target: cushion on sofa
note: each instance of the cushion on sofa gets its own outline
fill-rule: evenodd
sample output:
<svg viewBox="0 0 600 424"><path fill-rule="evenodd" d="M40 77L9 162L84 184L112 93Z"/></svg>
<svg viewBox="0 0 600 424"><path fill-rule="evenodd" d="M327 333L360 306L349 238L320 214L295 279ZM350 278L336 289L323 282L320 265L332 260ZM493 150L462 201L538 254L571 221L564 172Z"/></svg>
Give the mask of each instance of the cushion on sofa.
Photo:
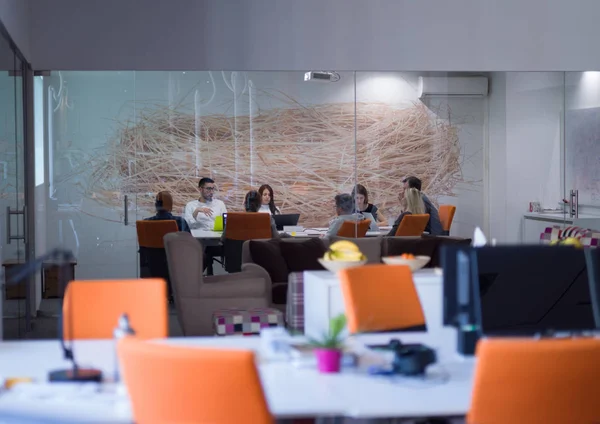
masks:
<svg viewBox="0 0 600 424"><path fill-rule="evenodd" d="M360 250L367 258L367 263L372 264L377 264L381 263L382 249L382 242L380 237L374 237L354 238L350 239L339 237L330 237L330 241L329 245L337 241L342 240L349 240L356 244Z"/></svg>
<svg viewBox="0 0 600 424"><path fill-rule="evenodd" d="M251 240L248 242L251 256L254 263L264 268L270 276L273 283L280 282L287 282L289 271L286 262L283 257L280 249L281 241L278 239L272 239L268 240Z"/></svg>
<svg viewBox="0 0 600 424"><path fill-rule="evenodd" d="M317 260L322 257L326 251L326 248L322 240L315 238L301 241L302 242L290 242L282 241L279 246L281 253L289 271L290 272L299 272L311 270L323 270L323 268ZM287 281L287 274L286 277L283 281Z"/></svg>

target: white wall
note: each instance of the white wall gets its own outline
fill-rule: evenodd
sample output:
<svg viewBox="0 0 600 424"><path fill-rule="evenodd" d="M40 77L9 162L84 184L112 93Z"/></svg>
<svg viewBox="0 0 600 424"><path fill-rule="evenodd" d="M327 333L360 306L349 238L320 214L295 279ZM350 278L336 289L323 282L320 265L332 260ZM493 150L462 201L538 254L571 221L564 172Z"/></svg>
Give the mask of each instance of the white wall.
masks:
<svg viewBox="0 0 600 424"><path fill-rule="evenodd" d="M31 45L33 65L37 69L203 70L207 69L250 70L304 70L311 68L346 70L478 70L565 70L600 69L600 55L595 54L600 31L597 21L600 11L600 2L593 0L478 0L370 0L248 0L106 0L100 1L54 0L34 2L31 12Z"/></svg>
<svg viewBox="0 0 600 424"><path fill-rule="evenodd" d="M492 76L493 85L490 95L490 184L489 195L491 236L502 242L520 242L521 236L523 214L528 211L529 201L540 201L545 208L556 208L563 194L561 183L561 142L563 107L564 102L563 89L564 74L559 72L511 72L506 74L504 79L496 74Z"/></svg>
<svg viewBox="0 0 600 424"><path fill-rule="evenodd" d="M23 54L27 60L31 61L30 15L30 0L0 0L0 21L3 23L11 37L19 49Z"/></svg>

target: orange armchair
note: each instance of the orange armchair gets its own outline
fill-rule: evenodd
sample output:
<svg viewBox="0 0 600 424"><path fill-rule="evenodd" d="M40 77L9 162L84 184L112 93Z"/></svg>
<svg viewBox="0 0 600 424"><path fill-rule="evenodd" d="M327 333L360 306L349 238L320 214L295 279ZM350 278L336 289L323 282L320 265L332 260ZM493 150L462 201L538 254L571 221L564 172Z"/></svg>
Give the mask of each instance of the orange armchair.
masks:
<svg viewBox="0 0 600 424"><path fill-rule="evenodd" d="M430 218L430 214L414 214L410 215L406 214L403 218L399 225L397 230L395 236L407 236L420 237L424 231Z"/></svg>
<svg viewBox="0 0 600 424"><path fill-rule="evenodd" d="M366 219L359 221L344 221L341 226L337 233L337 237L354 238L360 238L365 237L371 223L371 220Z"/></svg>
<svg viewBox="0 0 600 424"><path fill-rule="evenodd" d="M521 339L499 338L497 339L482 339L477 345L477 360L471 404L467 419L469 424L494 424L499 423L530 424L600 423L600 403L597 398L600 391L600 340L596 338L566 339Z"/></svg>
<svg viewBox="0 0 600 424"><path fill-rule="evenodd" d="M121 339L117 348L123 376L131 401L135 422L144 424L167 423L273 424L274 421L269 411L255 363L255 356L252 351L178 346L140 341L135 339Z"/></svg>
<svg viewBox="0 0 600 424"><path fill-rule="evenodd" d="M63 332L65 340L74 339L113 339L113 330L117 326L119 317L124 313L128 314L132 327L136 332L137 336L143 338L163 338L168 336L168 323L165 280L160 279L133 279L129 280L108 280L72 281L67 286L63 306Z"/></svg>
<svg viewBox="0 0 600 424"><path fill-rule="evenodd" d="M414 285L410 269L406 266L394 266L379 264L341 270L339 274L348 324L349 333L356 333L386 331L413 331L426 330L425 318L417 291Z"/></svg>
<svg viewBox="0 0 600 424"><path fill-rule="evenodd" d="M440 205L439 210L439 216L442 226L443 232L444 230L445 235L449 235L451 227L456 210L456 206L450 205Z"/></svg>

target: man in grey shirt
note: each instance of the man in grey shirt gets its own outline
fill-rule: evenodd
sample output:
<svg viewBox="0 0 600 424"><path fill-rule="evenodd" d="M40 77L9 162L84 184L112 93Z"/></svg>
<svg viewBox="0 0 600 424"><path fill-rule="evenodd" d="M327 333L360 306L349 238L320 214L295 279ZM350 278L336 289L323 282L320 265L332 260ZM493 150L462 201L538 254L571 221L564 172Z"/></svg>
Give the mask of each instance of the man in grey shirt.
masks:
<svg viewBox="0 0 600 424"><path fill-rule="evenodd" d="M344 221L360 221L366 218L361 213L353 213L355 208L355 202L353 198L350 194L339 194L335 196L335 202L337 217L331 221L326 236L336 236Z"/></svg>
<svg viewBox="0 0 600 424"><path fill-rule="evenodd" d="M430 215L429 221L425 229L425 231L432 235L442 235L444 234L443 230L439 216L438 211L430 200L421 190L422 184L420 179L414 176L410 176L403 180L405 190L409 188L415 188L421 192L421 196L425 207L425 213Z"/></svg>

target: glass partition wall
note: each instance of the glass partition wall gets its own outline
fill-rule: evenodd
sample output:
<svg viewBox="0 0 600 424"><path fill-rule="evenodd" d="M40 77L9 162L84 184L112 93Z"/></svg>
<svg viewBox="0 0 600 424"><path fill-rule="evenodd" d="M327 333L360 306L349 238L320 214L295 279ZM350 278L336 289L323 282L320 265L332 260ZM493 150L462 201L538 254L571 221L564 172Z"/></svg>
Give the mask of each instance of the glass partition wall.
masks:
<svg viewBox="0 0 600 424"><path fill-rule="evenodd" d="M59 245L73 251L77 259L75 279L134 278L140 275L135 221L153 215L156 192L167 190L173 195L174 214L182 216L185 204L199 197L198 182L201 177L214 178L217 190L213 195L224 202L229 212L243 211L245 194L266 184L272 188L276 207L284 214L300 214L298 225L307 229L327 228L341 211L334 200L337 194L351 194L358 183L365 188L368 200L352 207L350 213L375 205L380 234L386 234L407 205L403 201L406 176L419 177L423 191L435 207L446 205L457 207L449 235L470 238L477 226L498 243L537 243L547 227L576 225L600 229L594 220L600 210L596 173L598 154L600 74L592 72L499 72L477 73L408 72L324 72L325 80L308 79L303 72L188 71L184 72L117 71L105 72L54 71L36 81L36 126L36 170L41 171L35 198L45 205L35 220L38 255ZM570 216L570 189L579 190L579 219Z"/></svg>
<svg viewBox="0 0 600 424"><path fill-rule="evenodd" d="M25 279L18 284L12 284L11 279L19 265L25 263L26 251L25 244L26 234L25 223L27 211L25 203L24 135L23 96L23 81L22 77L23 65L8 41L0 36L0 130L0 257L2 261L2 291L1 312L3 317L0 338L9 339L25 338L30 316L27 300L32 296L28 291L31 287Z"/></svg>

